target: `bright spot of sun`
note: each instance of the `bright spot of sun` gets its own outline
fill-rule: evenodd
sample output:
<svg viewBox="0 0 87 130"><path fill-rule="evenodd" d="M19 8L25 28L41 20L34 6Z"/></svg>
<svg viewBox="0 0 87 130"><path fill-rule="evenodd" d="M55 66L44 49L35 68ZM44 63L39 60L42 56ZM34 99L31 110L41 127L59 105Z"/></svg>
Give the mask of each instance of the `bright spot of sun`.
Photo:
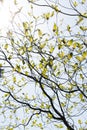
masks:
<svg viewBox="0 0 87 130"><path fill-rule="evenodd" d="M10 15L9 6L7 2L3 2L2 4L0 1L0 29L7 27L10 21Z"/></svg>

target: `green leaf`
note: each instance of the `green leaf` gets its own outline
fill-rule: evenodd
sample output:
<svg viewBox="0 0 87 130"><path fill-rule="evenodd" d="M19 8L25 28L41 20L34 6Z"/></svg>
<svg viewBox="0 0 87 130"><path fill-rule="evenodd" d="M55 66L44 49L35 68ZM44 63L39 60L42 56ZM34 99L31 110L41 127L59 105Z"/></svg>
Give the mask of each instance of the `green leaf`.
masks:
<svg viewBox="0 0 87 130"><path fill-rule="evenodd" d="M87 31L87 27L85 26L80 26L80 29L83 31Z"/></svg>
<svg viewBox="0 0 87 130"><path fill-rule="evenodd" d="M13 128L9 128L9 130L15 130Z"/></svg>
<svg viewBox="0 0 87 130"><path fill-rule="evenodd" d="M25 75L28 76L29 74L29 72L27 71L25 71Z"/></svg>
<svg viewBox="0 0 87 130"><path fill-rule="evenodd" d="M43 17L47 20L49 20L53 15L54 17L54 11L51 12L53 13L48 12L48 13L43 14Z"/></svg>
<svg viewBox="0 0 87 130"><path fill-rule="evenodd" d="M44 44L40 44L40 49L43 49L46 45L46 43L42 43Z"/></svg>
<svg viewBox="0 0 87 130"><path fill-rule="evenodd" d="M86 126L87 124L87 119L85 122Z"/></svg>
<svg viewBox="0 0 87 130"><path fill-rule="evenodd" d="M54 46L50 46L50 48L49 52L52 53L54 50Z"/></svg>
<svg viewBox="0 0 87 130"><path fill-rule="evenodd" d="M40 123L36 125L42 129L43 127L42 128L42 123Z"/></svg>
<svg viewBox="0 0 87 130"><path fill-rule="evenodd" d="M23 22L23 26L25 30L28 29L29 25L28 26L28 22Z"/></svg>
<svg viewBox="0 0 87 130"><path fill-rule="evenodd" d="M42 72L42 76L46 78L49 76L46 75L47 69L48 68L43 68Z"/></svg>
<svg viewBox="0 0 87 130"><path fill-rule="evenodd" d="M78 124L82 124L82 122L79 118L78 123Z"/></svg>
<svg viewBox="0 0 87 130"><path fill-rule="evenodd" d="M69 24L67 27L68 32L69 30L69 33L71 28Z"/></svg>
<svg viewBox="0 0 87 130"><path fill-rule="evenodd" d="M16 65L16 68L15 68L19 73L21 70L21 69L20 65Z"/></svg>
<svg viewBox="0 0 87 130"><path fill-rule="evenodd" d="M0 67L2 67L2 64L0 62Z"/></svg>
<svg viewBox="0 0 87 130"><path fill-rule="evenodd" d="M42 37L42 32L39 28L38 30L38 36L41 37Z"/></svg>
<svg viewBox="0 0 87 130"><path fill-rule="evenodd" d="M82 102L83 100L83 94L81 93L80 92L79 97L81 100Z"/></svg>
<svg viewBox="0 0 87 130"><path fill-rule="evenodd" d="M15 84L16 80L16 77L13 77L13 81Z"/></svg>
<svg viewBox="0 0 87 130"><path fill-rule="evenodd" d="M85 4L86 0L82 0L82 4Z"/></svg>
<svg viewBox="0 0 87 130"><path fill-rule="evenodd" d="M59 31L58 30L58 25L57 27L56 23L54 23L53 28L53 32Z"/></svg>
<svg viewBox="0 0 87 130"><path fill-rule="evenodd" d="M68 59L70 60L72 58L73 54L74 53L71 53L67 55Z"/></svg>
<svg viewBox="0 0 87 130"><path fill-rule="evenodd" d="M76 48L78 43L76 42L74 42L72 46L73 46L73 50L74 49Z"/></svg>
<svg viewBox="0 0 87 130"><path fill-rule="evenodd" d="M62 128L65 127L61 124L56 124L54 125L58 128Z"/></svg>
<svg viewBox="0 0 87 130"><path fill-rule="evenodd" d="M52 5L52 7L57 13L59 10L57 5Z"/></svg>
<svg viewBox="0 0 87 130"><path fill-rule="evenodd" d="M52 114L49 113L47 114L48 118L52 119L53 115L52 117Z"/></svg>
<svg viewBox="0 0 87 130"><path fill-rule="evenodd" d="M68 41L67 44L68 46L72 46L73 42L73 39L72 39Z"/></svg>
<svg viewBox="0 0 87 130"><path fill-rule="evenodd" d="M33 40L33 37L31 36L29 36L29 40L32 44Z"/></svg>
<svg viewBox="0 0 87 130"><path fill-rule="evenodd" d="M78 3L75 1L74 0L73 4L75 7L78 6Z"/></svg>
<svg viewBox="0 0 87 130"><path fill-rule="evenodd" d="M17 0L14 0L14 4L17 5Z"/></svg>
<svg viewBox="0 0 87 130"><path fill-rule="evenodd" d="M32 51L33 47L31 46L29 47L28 48L27 50L29 51Z"/></svg>
<svg viewBox="0 0 87 130"><path fill-rule="evenodd" d="M81 74L80 73L80 78L83 79L84 79L83 75Z"/></svg>
<svg viewBox="0 0 87 130"><path fill-rule="evenodd" d="M77 25L81 23L83 21L83 17L79 16L79 20L77 21Z"/></svg>
<svg viewBox="0 0 87 130"><path fill-rule="evenodd" d="M58 52L58 56L61 58L62 58L66 55L65 54L62 50L59 54Z"/></svg>
<svg viewBox="0 0 87 130"><path fill-rule="evenodd" d="M8 44L5 44L4 48L7 49L8 48Z"/></svg>
<svg viewBox="0 0 87 130"><path fill-rule="evenodd" d="M84 51L82 54L83 58L85 59L87 56L87 51Z"/></svg>
<svg viewBox="0 0 87 130"><path fill-rule="evenodd" d="M82 60L83 62L83 57L81 56L76 56L76 59L81 62Z"/></svg>

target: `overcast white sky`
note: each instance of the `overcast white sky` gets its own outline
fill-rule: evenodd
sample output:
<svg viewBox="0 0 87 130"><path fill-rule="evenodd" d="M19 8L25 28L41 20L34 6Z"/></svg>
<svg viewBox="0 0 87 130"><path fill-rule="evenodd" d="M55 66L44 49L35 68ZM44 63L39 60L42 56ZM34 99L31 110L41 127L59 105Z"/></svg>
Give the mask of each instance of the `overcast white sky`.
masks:
<svg viewBox="0 0 87 130"><path fill-rule="evenodd" d="M0 4L0 20L1 18L0 23L0 30L3 29L3 33L6 29L7 28L8 30L8 26L10 28L9 20L10 21L11 21L14 14L14 13L18 11L18 9L19 9L23 6L24 9L22 10L26 12L29 10L29 5L27 4L27 0L19 0L19 4L17 5L17 9L13 3L13 0L4 0L3 4L1 1ZM36 14L39 15L43 12L50 10L48 9L44 10L44 7L43 9L41 8L36 9L36 7L34 11L35 11L35 16ZM69 21L67 21L68 16L67 18L66 16L65 21L66 25L68 24L66 23L71 23L72 25L74 21L74 19L72 23L72 19L69 19ZM63 5L65 3L66 5L66 6L70 5L66 2L66 4L65 1L66 0L62 0ZM30 130L41 130L38 128L30 128ZM59 20L62 20L65 16L63 18L62 15L60 15ZM54 128L50 127L50 129L47 128L46 130L49 129L47 130L51 130ZM50 25L53 23L50 23L49 28L50 26ZM53 22L55 21L50 21ZM17 130L19 129L14 129ZM10 13L9 11L10 9ZM45 27L44 29L46 29ZM22 130L22 128L20 129Z"/></svg>

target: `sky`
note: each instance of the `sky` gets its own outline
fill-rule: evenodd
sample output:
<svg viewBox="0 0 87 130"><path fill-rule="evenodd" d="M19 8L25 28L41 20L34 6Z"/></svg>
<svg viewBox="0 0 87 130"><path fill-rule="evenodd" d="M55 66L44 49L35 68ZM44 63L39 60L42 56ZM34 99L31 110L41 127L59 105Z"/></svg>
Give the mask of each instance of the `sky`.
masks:
<svg viewBox="0 0 87 130"><path fill-rule="evenodd" d="M27 2L23 1L25 0L20 0L18 3L17 7L13 4L13 0L3 0L3 2L0 2L0 19L1 17L0 22L0 31L4 34L6 30L9 30L7 29L12 27L11 26L10 22L13 20L15 12L16 13L18 13L18 11L22 9L22 12L24 13L25 11L25 13L29 10L30 10L29 6L28 6ZM69 21L67 21L68 17L63 16L60 14L58 18L59 18L58 21L60 20L62 20L60 21L65 20L66 25L71 22L72 22L71 24L73 25L74 21L73 19L73 22L72 21L72 19L69 19ZM34 10L34 14L36 15L40 15L43 11L44 12L51 10L49 9L44 10L44 8L38 8L38 10L35 6ZM15 21L19 22L20 24L21 20L27 19L28 18L24 16L24 15L23 13L21 16L20 14L20 18L18 21L18 17L15 16ZM51 25L52 27L52 21L51 21L48 26L49 30ZM32 128L29 130L39 130L39 128ZM43 25L43 29L45 30L47 26L45 26L45 29ZM64 3L64 0L61 2L61 4ZM65 30L65 23L63 26ZM65 3L67 7L68 7L68 4ZM50 130L54 129L50 127ZM23 7L23 8L20 7L24 6ZM42 24L41 27L42 29ZM16 130L18 130L17 128Z"/></svg>

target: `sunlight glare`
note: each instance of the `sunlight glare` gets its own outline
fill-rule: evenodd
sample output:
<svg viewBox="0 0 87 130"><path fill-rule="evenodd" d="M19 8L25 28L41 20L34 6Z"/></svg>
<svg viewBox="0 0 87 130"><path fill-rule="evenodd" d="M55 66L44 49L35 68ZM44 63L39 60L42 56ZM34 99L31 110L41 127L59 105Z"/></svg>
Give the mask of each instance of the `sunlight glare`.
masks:
<svg viewBox="0 0 87 130"><path fill-rule="evenodd" d="M9 4L6 2L1 3L0 1L0 29L7 27L10 21L10 17Z"/></svg>

